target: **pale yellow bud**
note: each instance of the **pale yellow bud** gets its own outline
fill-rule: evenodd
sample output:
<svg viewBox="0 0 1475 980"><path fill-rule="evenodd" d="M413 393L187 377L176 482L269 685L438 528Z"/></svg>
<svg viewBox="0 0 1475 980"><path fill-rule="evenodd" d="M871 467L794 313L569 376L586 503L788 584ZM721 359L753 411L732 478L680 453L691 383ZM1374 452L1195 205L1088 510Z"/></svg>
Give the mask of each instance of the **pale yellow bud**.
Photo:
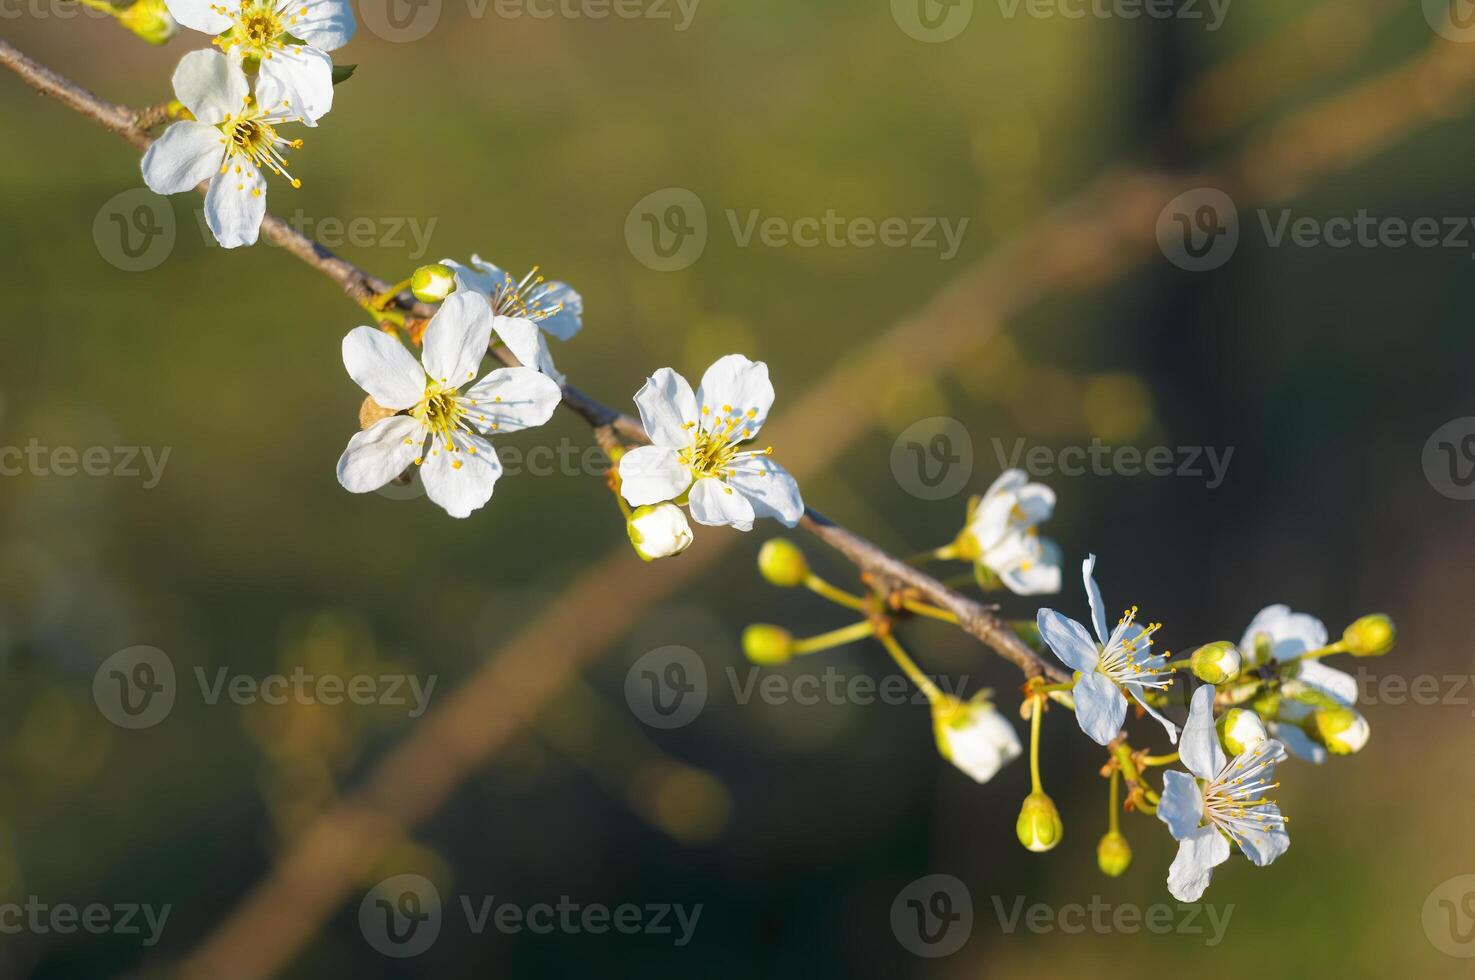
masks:
<svg viewBox="0 0 1475 980"><path fill-rule="evenodd" d="M1334 755L1350 755L1362 749L1370 738L1370 728L1365 718L1353 708L1340 706L1331 708L1322 708L1313 714L1313 725L1317 739Z"/></svg>
<svg viewBox="0 0 1475 980"><path fill-rule="evenodd" d="M694 537L685 516L680 507L670 502L663 502L652 505L647 505L634 509L627 521L627 533L637 553L643 560L648 561L674 556L683 552L692 544Z"/></svg>
<svg viewBox="0 0 1475 980"><path fill-rule="evenodd" d="M416 298L424 302L437 302L445 299L455 287L455 278L453 270L445 265L437 263L417 268L411 277L411 289Z"/></svg>
<svg viewBox="0 0 1475 980"><path fill-rule="evenodd" d="M1050 797L1041 791L1028 795L1022 805L1016 825L1016 832L1019 840L1029 850L1035 852L1046 852L1057 846L1063 835L1063 826L1058 810Z"/></svg>
<svg viewBox="0 0 1475 980"><path fill-rule="evenodd" d="M809 569L804 554L797 545L785 538L775 538L765 542L758 555L758 568L763 578L771 584L782 587L795 587L803 584L809 575Z"/></svg>
<svg viewBox="0 0 1475 980"><path fill-rule="evenodd" d="M119 11L115 15L120 24L145 41L154 45L161 45L180 32L179 26L169 12L164 0L136 0L133 4Z"/></svg>
<svg viewBox="0 0 1475 980"><path fill-rule="evenodd" d="M1227 641L1219 641L1199 647L1192 655L1190 665L1193 672L1199 679L1214 685L1222 684L1232 680L1239 675L1242 664L1242 658L1239 650L1234 644Z"/></svg>
<svg viewBox="0 0 1475 980"><path fill-rule="evenodd" d="M1389 617L1383 614L1371 614L1360 618L1346 628L1343 635L1343 640L1349 653L1357 657L1380 656L1389 652L1395 643L1396 631L1393 623Z"/></svg>
<svg viewBox="0 0 1475 980"><path fill-rule="evenodd" d="M777 626L765 624L752 624L745 629L742 636L742 646L744 653L752 662L762 665L771 666L786 662L793 657L794 639L789 631Z"/></svg>
<svg viewBox="0 0 1475 980"><path fill-rule="evenodd" d="M1103 873L1110 877L1117 878L1129 868L1132 858L1132 851L1125 837L1118 832L1112 831L1104 835L1099 842L1097 850L1098 866Z"/></svg>

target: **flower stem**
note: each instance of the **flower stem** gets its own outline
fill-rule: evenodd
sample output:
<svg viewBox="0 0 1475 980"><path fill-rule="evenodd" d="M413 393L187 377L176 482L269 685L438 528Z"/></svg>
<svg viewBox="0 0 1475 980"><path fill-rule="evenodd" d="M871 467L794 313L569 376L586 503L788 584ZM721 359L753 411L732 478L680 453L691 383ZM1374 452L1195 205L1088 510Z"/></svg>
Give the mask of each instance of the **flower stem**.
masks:
<svg viewBox="0 0 1475 980"><path fill-rule="evenodd" d="M921 565L931 561L943 561L952 560L957 557L955 544L947 544L931 550L912 555L905 559L906 563L913 565Z"/></svg>
<svg viewBox="0 0 1475 980"><path fill-rule="evenodd" d="M905 609L916 614L956 625L959 621L955 614L947 610L914 599L904 599L902 604Z"/></svg>
<svg viewBox="0 0 1475 980"><path fill-rule="evenodd" d="M1109 833L1119 833L1119 786L1121 778L1121 772L1119 767L1112 769L1109 788Z"/></svg>
<svg viewBox="0 0 1475 980"><path fill-rule="evenodd" d="M1142 757L1140 761L1144 767L1151 766L1161 766L1170 764L1179 761L1180 756L1178 751L1163 755Z"/></svg>
<svg viewBox="0 0 1475 980"><path fill-rule="evenodd" d="M1346 652L1348 646L1345 640L1340 640L1324 647L1301 654L1298 659L1317 659L1321 657L1338 653Z"/></svg>
<svg viewBox="0 0 1475 980"><path fill-rule="evenodd" d="M795 641L793 651L795 655L800 655L818 652L871 636L875 631L875 623L870 620L864 620L854 624L808 638Z"/></svg>
<svg viewBox="0 0 1475 980"><path fill-rule="evenodd" d="M1042 721L1042 717L1044 712L1045 700L1044 696L1036 695L1032 707L1031 718L1030 767L1033 794L1043 793L1039 765L1039 751Z"/></svg>
<svg viewBox="0 0 1475 980"><path fill-rule="evenodd" d="M894 637L887 633L877 637L900 668L918 687L931 702L936 702L942 694L934 682L927 677L901 647Z"/></svg>
<svg viewBox="0 0 1475 980"><path fill-rule="evenodd" d="M847 608L858 611L866 611L866 602L861 598L832 585L811 572L805 578L804 585L812 591L829 600Z"/></svg>
<svg viewBox="0 0 1475 980"><path fill-rule="evenodd" d="M412 279L407 278L394 284L383 292L376 295L370 300L370 309L377 312L384 311L395 299L400 293L411 286Z"/></svg>

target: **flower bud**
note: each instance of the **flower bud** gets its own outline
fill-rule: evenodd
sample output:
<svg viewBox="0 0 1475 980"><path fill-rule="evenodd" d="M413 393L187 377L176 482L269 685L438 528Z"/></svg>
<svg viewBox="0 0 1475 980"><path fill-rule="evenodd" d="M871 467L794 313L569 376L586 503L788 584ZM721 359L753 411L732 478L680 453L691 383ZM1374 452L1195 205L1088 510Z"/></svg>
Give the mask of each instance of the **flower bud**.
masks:
<svg viewBox="0 0 1475 980"><path fill-rule="evenodd" d="M411 289L416 298L424 302L437 302L445 299L455 287L454 271L445 265L437 263L417 268L411 277Z"/></svg>
<svg viewBox="0 0 1475 980"><path fill-rule="evenodd" d="M1220 734L1226 750L1231 756L1237 756L1266 740L1269 736L1263 721L1256 712L1242 708L1232 708L1219 719Z"/></svg>
<svg viewBox="0 0 1475 980"><path fill-rule="evenodd" d="M758 568L763 578L771 584L782 587L795 587L804 583L810 572L802 550L790 540L783 538L773 538L763 544L758 556Z"/></svg>
<svg viewBox="0 0 1475 980"><path fill-rule="evenodd" d="M1317 738L1333 755L1347 755L1357 752L1367 743L1370 735L1370 728L1365 718L1353 708L1340 706L1317 710L1313 716L1313 724Z"/></svg>
<svg viewBox="0 0 1475 980"><path fill-rule="evenodd" d="M777 626L765 624L752 624L745 628L742 637L742 647L745 655L754 663L769 666L784 663L793 657L794 638L789 631Z"/></svg>
<svg viewBox="0 0 1475 980"><path fill-rule="evenodd" d="M1360 618L1346 628L1343 635L1343 640L1349 653L1357 657L1380 656L1386 654L1392 649L1396 636L1396 630L1390 618L1383 614L1371 614Z"/></svg>
<svg viewBox="0 0 1475 980"><path fill-rule="evenodd" d="M1029 850L1035 852L1045 852L1054 848L1060 841L1063 835L1063 825L1057 809L1050 797L1042 792L1034 792L1025 798L1016 825L1016 832L1019 840Z"/></svg>
<svg viewBox="0 0 1475 980"><path fill-rule="evenodd" d="M1099 842L1097 850L1098 868L1109 877L1118 877L1124 873L1130 865L1132 858L1131 848L1123 835L1114 830L1104 835Z"/></svg>
<svg viewBox="0 0 1475 980"><path fill-rule="evenodd" d="M1242 658L1239 650L1234 644L1227 641L1218 641L1201 646L1192 655L1190 659L1191 668L1196 677L1207 683L1216 685L1228 682L1239 675L1242 664Z"/></svg>
<svg viewBox="0 0 1475 980"><path fill-rule="evenodd" d="M627 533L637 553L645 561L674 556L686 550L692 543L694 538L684 514L678 506L668 501L656 504L641 506L633 511L627 521Z"/></svg>
<svg viewBox="0 0 1475 980"><path fill-rule="evenodd" d="M986 783L1001 767L1021 754L1023 750L1014 728L1007 719L990 704L980 699L964 702L955 697L943 694L936 698L932 704L935 737L940 754L977 782Z"/></svg>
<svg viewBox="0 0 1475 980"><path fill-rule="evenodd" d="M131 5L114 13L121 25L148 43L155 45L162 45L178 33L180 29L178 24L169 12L164 0L136 0Z"/></svg>

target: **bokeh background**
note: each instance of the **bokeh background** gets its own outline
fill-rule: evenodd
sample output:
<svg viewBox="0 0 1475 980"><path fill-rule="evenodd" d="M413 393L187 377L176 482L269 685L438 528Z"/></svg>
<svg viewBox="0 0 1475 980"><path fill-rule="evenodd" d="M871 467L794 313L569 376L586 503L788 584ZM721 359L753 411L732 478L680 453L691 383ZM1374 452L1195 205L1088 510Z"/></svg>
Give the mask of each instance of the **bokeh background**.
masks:
<svg viewBox="0 0 1475 980"><path fill-rule="evenodd" d="M1366 703L1373 739L1357 757L1281 770L1294 846L1273 868L1221 867L1206 900L1231 919L1224 935L1010 930L996 909L1088 903L1178 909L1163 885L1174 846L1157 820L1124 816L1136 864L1115 881L1094 867L1106 807L1100 755L1061 711L1046 719L1044 772L1067 826L1063 845L1039 857L1016 844L1012 825L1029 778L1021 763L978 787L935 755L926 707L915 704L742 704L741 627L757 620L815 633L847 622L837 607L763 584L752 559L773 528L701 532L693 553L654 569L629 553L616 507L596 474L509 475L485 510L458 522L411 493L348 496L333 478L361 396L340 367L339 339L363 317L329 282L272 246L225 252L203 238L193 195L168 202L175 240L157 267L129 272L110 227L115 195L141 185L133 149L6 75L1 79L0 278L9 299L0 336L0 446L169 448L163 477L6 475L0 485L0 901L171 905L163 939L26 931L0 939L5 976L169 975L224 923L304 828L420 724L399 707L205 703L193 672L436 675L432 711L587 570L604 561L598 610L556 611L598 650L548 705L502 691L487 723L516 718L516 730L427 821L357 868L361 882L282 971L287 976L1088 976L1110 971L1213 976L1468 976L1474 917L1425 918L1426 898L1475 867L1469 824L1475 691L1468 622L1475 507L1425 466L1425 444L1439 426L1475 413L1474 230L1452 247L1272 247L1256 208L1308 217L1475 217L1475 141L1463 96L1436 74L1391 103L1371 88L1441 43L1449 62L1475 58L1475 44L1442 43L1421 3L1233 0L1216 31L1202 19L1044 16L980 0L956 37L919 41L905 5L876 0L702 0L690 18L533 17L446 1L432 30L408 42L375 35L368 6L340 61L361 66L293 162L303 188L271 187L272 210L314 222L374 219L374 233L337 251L390 280L438 257L480 254L516 270L537 263L584 293L586 330L554 354L576 385L624 410L647 372L668 364L695 377L714 356L738 350L771 364L781 417L894 324L922 312L1108 172L1208 171L1314 105L1344 105L1318 137L1339 147L1389 116L1417 121L1331 168L1276 183L1274 204L1239 194L1239 247L1216 269L1185 271L1150 244L1163 199L1129 199L1122 221L1146 229L1148 247L1130 261L1006 310L948 322L977 338L939 372L898 369L854 380L868 411L857 432L815 412L785 419L780 460L826 459L803 483L808 502L901 555L947 542L1000 467L995 444L1233 447L1227 477L1050 476L1061 502L1049 528L1073 565L1094 550L1108 604L1139 603L1174 650L1239 633L1271 601L1318 614L1334 631L1365 611L1393 614L1401 642L1368 676L1438 677L1439 704ZM140 106L168 98L168 74L198 34L150 49L107 21L40 4L9 6L0 36L109 99ZM701 903L695 937L470 932L458 896L514 903ZM761 215L967 218L961 249L741 245L728 224ZM448 908L439 940L417 959L384 957L360 931L359 902L375 881L409 872L433 880ZM113 653L142 643L167 652L181 680L170 717L145 731L114 727L93 703L93 673ZM699 652L710 681L700 717L672 732L648 728L626 702L626 673L641 654L674 643ZM915 957L892 929L892 900L918 877L953 874L972 894L972 931L951 957ZM975 446L967 485L943 500L920 500L891 464L892 442L912 424L936 416L959 420ZM650 269L625 229L638 201L673 186L694 192L709 218L705 251L681 270ZM957 631L922 622L903 634L923 666L1016 705L1019 674ZM860 643L782 672L881 676L893 672L880 647ZM587 446L583 423L564 413L508 445ZM849 566L804 539L818 570L851 587ZM1070 571L1056 606L1081 618L1085 599ZM1003 597L1006 615L1031 618L1038 602ZM640 601L630 629L601 610ZM658 596L632 585L643 575L672 576Z"/></svg>

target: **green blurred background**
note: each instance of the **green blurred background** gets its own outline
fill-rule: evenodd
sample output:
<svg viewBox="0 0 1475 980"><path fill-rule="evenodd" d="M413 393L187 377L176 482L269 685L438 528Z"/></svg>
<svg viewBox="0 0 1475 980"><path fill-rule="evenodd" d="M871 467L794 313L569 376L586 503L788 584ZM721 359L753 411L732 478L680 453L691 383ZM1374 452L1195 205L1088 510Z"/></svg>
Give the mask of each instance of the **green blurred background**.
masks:
<svg viewBox="0 0 1475 980"><path fill-rule="evenodd" d="M109 199L141 184L133 149L6 75L0 81L4 318L0 339L0 445L170 447L163 479L13 475L0 479L0 901L170 903L173 912L156 948L134 936L22 934L0 937L0 970L37 978L166 973L228 915L308 818L361 779L414 724L400 708L203 704L192 671L436 674L441 698L625 532L601 479L584 474L504 479L487 509L459 523L421 499L346 495L333 476L361 396L342 371L338 343L363 317L329 282L272 246L226 252L201 238L194 195L170 199L176 242L157 269L125 272L106 240ZM1217 32L1189 19L1035 18L980 0L965 31L940 44L909 37L884 0L702 0L685 31L671 19L474 16L454 2L424 38L394 44L364 27L336 60L361 66L293 162L302 189L270 188L276 214L377 222L381 240L337 251L390 280L426 261L476 252L514 270L537 263L584 294L586 330L554 353L575 384L622 409L649 370L669 364L695 378L713 356L737 350L770 363L782 412L856 347L909 314L1108 168L1204 166L1268 123L1392 69L1435 40L1421 4L1235 0ZM1094 868L1106 803L1095 750L1058 711L1046 724L1045 781L1065 815L1066 841L1044 857L1023 852L1012 831L1028 772L1017 763L980 788L936 757L924 706L739 704L726 679L742 625L759 619L814 633L846 622L835 607L763 584L752 558L774 526L762 526L627 632L601 637L608 656L366 876L426 874L451 906L438 942L417 960L382 957L360 935L357 891L290 967L291 976L1092 976L1121 971L1198 976L1466 976L1470 961L1441 953L1423 918L1426 897L1446 879L1472 872L1472 693L1441 682L1448 704L1364 704L1374 738L1359 756L1281 770L1294 847L1271 869L1224 865L1206 898L1233 918L1216 948L1203 935L1006 930L995 903L1175 905L1163 885L1174 844L1155 819L1124 817L1136 864L1116 881ZM1380 609L1400 624L1400 647L1367 670L1406 678L1468 674L1475 504L1442 495L1420 459L1437 427L1475 412L1472 248L1271 248L1244 200L1240 246L1224 267L1194 274L1155 254L1124 277L1034 306L943 377L897 374L872 393L885 421L804 488L807 501L899 554L946 542L999 468L991 442L1234 447L1227 478L1049 477L1061 501L1048 530L1068 555L1063 611L1085 615L1074 565L1094 550L1108 603L1140 603L1172 649L1239 634L1259 607L1281 601L1340 626ZM1291 198L1296 216L1475 216L1475 135L1457 112ZM149 49L105 20L10 6L0 36L105 97L137 106L164 100L173 66L201 35ZM662 936L471 935L452 903L459 894L534 902L703 904L694 940L681 949ZM922 248L740 247L726 211L784 216L947 216L970 221L957 257ZM698 650L714 683L701 717L673 733L645 729L624 704L625 673L639 655L668 643ZM92 674L113 652L142 643L167 651L183 681L170 718L142 732L114 728L93 705ZM975 440L974 477L951 499L923 502L900 485L887 460L897 434L931 415L960 419ZM957 875L973 895L974 925L961 951L935 961L912 956L892 932L892 899L930 873ZM707 250L688 269L655 272L632 254L624 228L637 201L670 186L694 191L711 219ZM1015 703L1019 674L955 631L920 623L905 638L922 664ZM1220 92L1218 125L1184 104L1197 79L1248 53L1262 66ZM859 644L789 671L888 674L881 649ZM587 445L584 425L563 413L512 445ZM847 566L805 541L820 571L849 586ZM430 229L425 255L393 226ZM1005 597L1006 614L1030 618L1037 602Z"/></svg>

